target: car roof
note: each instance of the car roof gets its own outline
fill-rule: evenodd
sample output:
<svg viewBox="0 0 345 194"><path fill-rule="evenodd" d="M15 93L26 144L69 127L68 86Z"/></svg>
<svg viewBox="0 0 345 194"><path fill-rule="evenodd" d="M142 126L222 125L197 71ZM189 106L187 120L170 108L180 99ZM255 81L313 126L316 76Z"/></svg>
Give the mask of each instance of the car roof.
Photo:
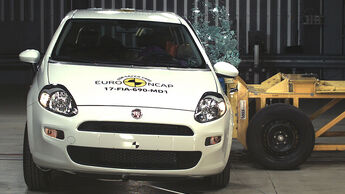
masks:
<svg viewBox="0 0 345 194"><path fill-rule="evenodd" d="M110 9L93 8L89 9L79 10L74 10L72 18L77 19L110 19L131 20L146 21L159 22L170 23L181 24L180 18L181 20L182 18L174 13L170 12L151 11L145 10L146 11L140 10L136 10L127 8L117 9L118 10Z"/></svg>

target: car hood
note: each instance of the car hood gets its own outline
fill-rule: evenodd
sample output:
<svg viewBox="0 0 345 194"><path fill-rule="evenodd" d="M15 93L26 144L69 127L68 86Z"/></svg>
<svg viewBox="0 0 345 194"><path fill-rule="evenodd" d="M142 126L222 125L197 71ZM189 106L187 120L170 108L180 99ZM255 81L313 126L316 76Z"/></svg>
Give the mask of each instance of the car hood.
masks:
<svg viewBox="0 0 345 194"><path fill-rule="evenodd" d="M60 84L66 87L72 95L75 100L77 105L98 105L144 107L166 108L173 109L178 109L194 111L200 99L205 92L217 92L215 78L210 70L191 70L151 68L134 68L112 67L88 65L79 65L60 63L50 63L48 74L50 84Z"/></svg>

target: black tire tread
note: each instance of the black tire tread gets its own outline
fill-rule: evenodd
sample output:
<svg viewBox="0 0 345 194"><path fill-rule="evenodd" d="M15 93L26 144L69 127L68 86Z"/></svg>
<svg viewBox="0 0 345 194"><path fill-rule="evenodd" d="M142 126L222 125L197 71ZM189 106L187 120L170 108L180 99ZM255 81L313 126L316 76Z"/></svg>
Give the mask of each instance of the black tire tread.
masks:
<svg viewBox="0 0 345 194"><path fill-rule="evenodd" d="M223 188L227 186L229 182L230 178L230 161L229 159L227 163L227 164L222 172L218 174L207 177L208 184L212 187L219 188ZM230 159L230 155L229 158Z"/></svg>
<svg viewBox="0 0 345 194"><path fill-rule="evenodd" d="M295 169L305 161L310 155L313 150L314 145L315 141L315 134L313 126L307 115L299 109L291 105L282 103L276 103L262 109L256 113L250 122L247 131L247 142L248 152L251 157L255 162L268 169L277 170L282 170ZM299 116L300 120L299 122L303 121L303 125L307 127L304 128L304 139L300 140L303 144L300 149L303 149L303 154L298 155L298 158L290 158L289 161L274 161L267 159L267 155L260 149L263 146L258 144L256 140L262 136L256 134L258 129L260 131L260 125L266 120L270 118L270 116L281 112L287 113L284 116L285 118L290 117L293 113Z"/></svg>
<svg viewBox="0 0 345 194"><path fill-rule="evenodd" d="M50 186L50 181L51 177L49 172L44 172L37 167L32 158L32 155L30 151L28 139L27 129L25 129L24 139L23 150L23 165L24 179L26 183L29 190L41 191L48 190Z"/></svg>

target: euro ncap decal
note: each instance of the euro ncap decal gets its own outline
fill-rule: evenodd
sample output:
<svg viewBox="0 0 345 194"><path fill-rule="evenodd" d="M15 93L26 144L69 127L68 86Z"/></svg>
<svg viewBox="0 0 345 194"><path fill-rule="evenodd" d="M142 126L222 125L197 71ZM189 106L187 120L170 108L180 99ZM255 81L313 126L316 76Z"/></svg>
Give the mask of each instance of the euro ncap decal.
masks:
<svg viewBox="0 0 345 194"><path fill-rule="evenodd" d="M142 87L146 85L146 81L138 78L128 78L124 80L123 83L128 86L133 87Z"/></svg>
<svg viewBox="0 0 345 194"><path fill-rule="evenodd" d="M127 76L122 76L116 79L112 80L96 80L95 83L96 85L103 86L106 91L130 92L136 92L155 93L163 93L167 94L169 89L174 87L173 84L168 83L156 82L155 82L150 79L141 76L133 75L129 75Z"/></svg>

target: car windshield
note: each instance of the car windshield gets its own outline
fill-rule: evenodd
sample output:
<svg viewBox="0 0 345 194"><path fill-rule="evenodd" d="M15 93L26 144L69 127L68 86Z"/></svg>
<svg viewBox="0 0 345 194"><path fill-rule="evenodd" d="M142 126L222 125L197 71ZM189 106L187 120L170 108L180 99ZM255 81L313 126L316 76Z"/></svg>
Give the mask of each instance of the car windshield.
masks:
<svg viewBox="0 0 345 194"><path fill-rule="evenodd" d="M196 45L186 27L180 24L176 24L153 22L120 20L78 19L72 19L67 22L60 35L51 56L52 60L71 62L93 63L95 65L101 65L105 64L110 65L140 66L149 67L165 67L188 68L207 68L207 67Z"/></svg>

